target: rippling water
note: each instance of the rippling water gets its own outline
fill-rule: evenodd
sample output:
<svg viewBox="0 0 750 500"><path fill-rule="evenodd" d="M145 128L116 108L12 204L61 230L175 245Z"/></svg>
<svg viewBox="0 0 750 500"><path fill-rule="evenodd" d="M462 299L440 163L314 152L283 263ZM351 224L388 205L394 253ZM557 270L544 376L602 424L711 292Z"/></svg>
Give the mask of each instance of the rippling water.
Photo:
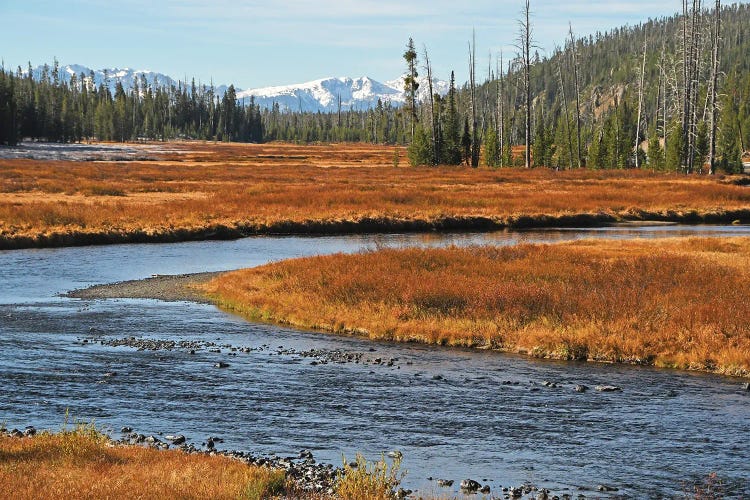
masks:
<svg viewBox="0 0 750 500"><path fill-rule="evenodd" d="M675 496L691 489L689 483L717 471L732 496L750 495L750 394L741 391L741 380L716 376L633 367L537 361L498 353L382 343L249 323L205 305L138 300L85 301L58 297L59 293L93 284L168 274L239 268L296 256L389 246L493 243L510 244L520 241L550 241L588 237L656 237L699 233L712 236L750 235L747 227L673 226L482 234L251 238L237 241L118 246L0 252L0 421L12 427L60 428L66 411L79 419L115 429L127 424L144 433L183 433L198 445L210 435L224 438L223 448L290 455L305 447L312 449L317 459L336 464L360 450L372 459L394 448L404 452L408 486L426 493L446 494L426 477L487 479L493 488L530 481L559 493L601 495L588 489L603 483L620 488L616 495L639 497ZM151 339L205 341L257 350L232 356L225 346L219 354L203 349L191 355L188 349L150 351L102 345L94 341L130 337ZM363 363L321 364L292 353L314 349L363 353ZM572 391L575 384L622 386L623 392L609 393ZM372 362L377 358L394 361L392 367ZM229 368L213 368L218 361L229 362ZM543 381L556 382L557 388L542 386Z"/></svg>

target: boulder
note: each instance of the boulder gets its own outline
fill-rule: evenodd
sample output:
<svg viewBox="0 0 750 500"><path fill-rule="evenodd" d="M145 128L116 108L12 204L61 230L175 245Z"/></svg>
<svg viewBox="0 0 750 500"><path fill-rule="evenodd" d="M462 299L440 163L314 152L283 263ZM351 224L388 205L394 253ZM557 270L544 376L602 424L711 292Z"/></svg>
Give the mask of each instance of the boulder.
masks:
<svg viewBox="0 0 750 500"><path fill-rule="evenodd" d="M481 488L481 484L476 481L472 479L463 479L460 484L460 489L465 492L472 493L477 492Z"/></svg>

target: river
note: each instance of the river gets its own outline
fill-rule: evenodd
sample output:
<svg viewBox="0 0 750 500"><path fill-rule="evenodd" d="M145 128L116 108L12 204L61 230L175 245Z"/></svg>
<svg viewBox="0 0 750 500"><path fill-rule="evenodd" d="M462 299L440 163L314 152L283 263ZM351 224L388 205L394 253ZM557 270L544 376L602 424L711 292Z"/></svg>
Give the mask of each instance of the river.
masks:
<svg viewBox="0 0 750 500"><path fill-rule="evenodd" d="M167 274L228 270L299 256L371 249L383 246L497 244L595 238L750 235L750 228L739 226L630 226L611 228L470 234L388 235L313 237L258 237L234 241L110 246L0 252L0 422L12 427L61 428L67 411L73 418L109 429L116 438L122 425L146 434L182 433L198 446L210 435L225 439L220 447L265 454L294 455L309 447L318 460L336 464L360 451L372 459L394 449L404 453L405 484L425 495L452 495L455 490L440 488L429 477L459 480L471 477L494 488L528 482L549 488L556 494L653 498L678 496L693 489L691 484L717 472L730 498L750 495L750 393L742 391L742 380L712 375L640 367L542 361L491 352L384 343L246 322L207 305L149 300L83 300L60 297L63 292L96 284ZM140 339L211 342L221 349L140 350L110 343L130 336ZM361 354L360 363L323 362L340 352ZM622 392L601 393L592 388L600 383L622 387ZM617 488L617 492L599 493L601 483ZM593 390L580 394L572 388L583 383ZM228 362L228 368L214 368L217 362Z"/></svg>

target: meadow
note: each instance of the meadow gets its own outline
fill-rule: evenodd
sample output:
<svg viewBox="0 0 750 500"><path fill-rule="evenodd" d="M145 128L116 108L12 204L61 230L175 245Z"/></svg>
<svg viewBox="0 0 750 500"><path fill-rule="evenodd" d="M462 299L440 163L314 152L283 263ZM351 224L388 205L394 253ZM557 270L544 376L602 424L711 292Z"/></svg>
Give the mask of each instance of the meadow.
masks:
<svg viewBox="0 0 750 500"><path fill-rule="evenodd" d="M221 307L249 318L344 334L362 335L371 339L469 347L519 353L541 358L628 363L704 371L750 377L750 238L691 238L658 240L586 240L572 243L430 249L383 249L351 255L342 254L295 259L223 274L201 287Z"/></svg>
<svg viewBox="0 0 750 500"><path fill-rule="evenodd" d="M728 178L656 173L632 170L578 170L557 172L544 168L527 170L454 167L408 167L403 147L364 145L222 144L189 142L154 145L140 160L87 162L21 159L0 159L0 249L149 241L178 241L215 238L234 238L253 234L334 233L472 229L477 230L548 226L597 225L618 221L661 220L681 222L715 222L750 221L750 190Z"/></svg>

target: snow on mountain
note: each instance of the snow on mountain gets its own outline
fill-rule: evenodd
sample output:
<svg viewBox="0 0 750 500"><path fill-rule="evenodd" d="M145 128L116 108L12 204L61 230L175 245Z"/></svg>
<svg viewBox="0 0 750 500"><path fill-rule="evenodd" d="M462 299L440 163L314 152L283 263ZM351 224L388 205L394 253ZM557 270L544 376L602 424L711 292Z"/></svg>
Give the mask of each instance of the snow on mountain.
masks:
<svg viewBox="0 0 750 500"><path fill-rule="evenodd" d="M254 102L262 108L270 108L277 102L281 111L289 111L334 112L338 110L340 98L342 110L364 110L376 107L379 99L382 103L390 102L397 105L403 102L402 93L395 89L366 77L354 79L346 77L327 78L295 85L277 86L246 90L238 93L238 98L254 97Z"/></svg>
<svg viewBox="0 0 750 500"><path fill-rule="evenodd" d="M76 64L60 66L59 71L60 79L69 82L74 74L80 82L82 74L87 81L91 81L93 73L93 82L96 87L103 84L108 86L113 94L118 83L122 85L126 92L130 91L136 82L140 88L144 77L149 87L163 87L178 86L180 82L164 74L147 70L136 70L129 68L110 68L94 70L88 67ZM38 80L42 78L46 67L42 65L32 69L33 77ZM221 85L214 88L214 93L221 98L229 86ZM53 69L49 64L46 68L51 79ZM192 80L182 82L183 86L187 85L189 90ZM204 82L196 82L196 85L210 85Z"/></svg>
<svg viewBox="0 0 750 500"><path fill-rule="evenodd" d="M139 86L144 76L149 86L164 86L177 85L177 81L166 75L148 70L135 70L128 68L110 68L94 70L85 66L74 64L68 65L60 66L60 78L65 81L69 81L74 74L79 81L82 74L88 81L93 77L93 82L95 86L108 83L110 89L113 93L119 81L126 91L133 88L134 83L137 81ZM53 67L46 65L37 67L32 70L35 79L41 79L46 68L48 73L52 78Z"/></svg>
<svg viewBox="0 0 750 500"><path fill-rule="evenodd" d="M271 109L276 102L281 111L327 112L337 112L341 101L341 110L368 110L376 107L378 101L398 107L405 103L404 76L382 84L366 76L354 79L346 77L321 79L299 84L259 88L248 90L236 89L236 97L248 105L251 99L263 109ZM127 92L138 82L139 88L144 77L149 86L179 86L178 81L164 74L145 70L135 70L128 68L113 68L93 70L85 66L73 64L60 67L60 78L68 82L74 74L79 81L82 74L87 80L93 77L93 85L107 84L113 93L119 82ZM433 91L442 95L448 94L449 82L433 79ZM425 101L428 97L428 87L426 78L419 77L419 100ZM46 67L47 74L51 77L52 67L47 65L32 69L34 79L42 79ZM227 84L214 87L215 95L221 98L227 90ZM196 86L207 82L196 82ZM190 80L187 84L189 90Z"/></svg>
<svg viewBox="0 0 750 500"><path fill-rule="evenodd" d="M394 106L401 106L405 103L404 84L404 76L384 84L367 77L354 79L345 77L320 79L300 84L259 88L238 92L237 98L253 98L255 103L262 108L271 108L276 102L281 111L329 112L337 112L340 98L342 110L365 110L375 108L379 100L384 104L389 103ZM435 80L433 91L445 95L450 85L446 82ZM420 79L419 99L428 98L428 86L425 79Z"/></svg>

